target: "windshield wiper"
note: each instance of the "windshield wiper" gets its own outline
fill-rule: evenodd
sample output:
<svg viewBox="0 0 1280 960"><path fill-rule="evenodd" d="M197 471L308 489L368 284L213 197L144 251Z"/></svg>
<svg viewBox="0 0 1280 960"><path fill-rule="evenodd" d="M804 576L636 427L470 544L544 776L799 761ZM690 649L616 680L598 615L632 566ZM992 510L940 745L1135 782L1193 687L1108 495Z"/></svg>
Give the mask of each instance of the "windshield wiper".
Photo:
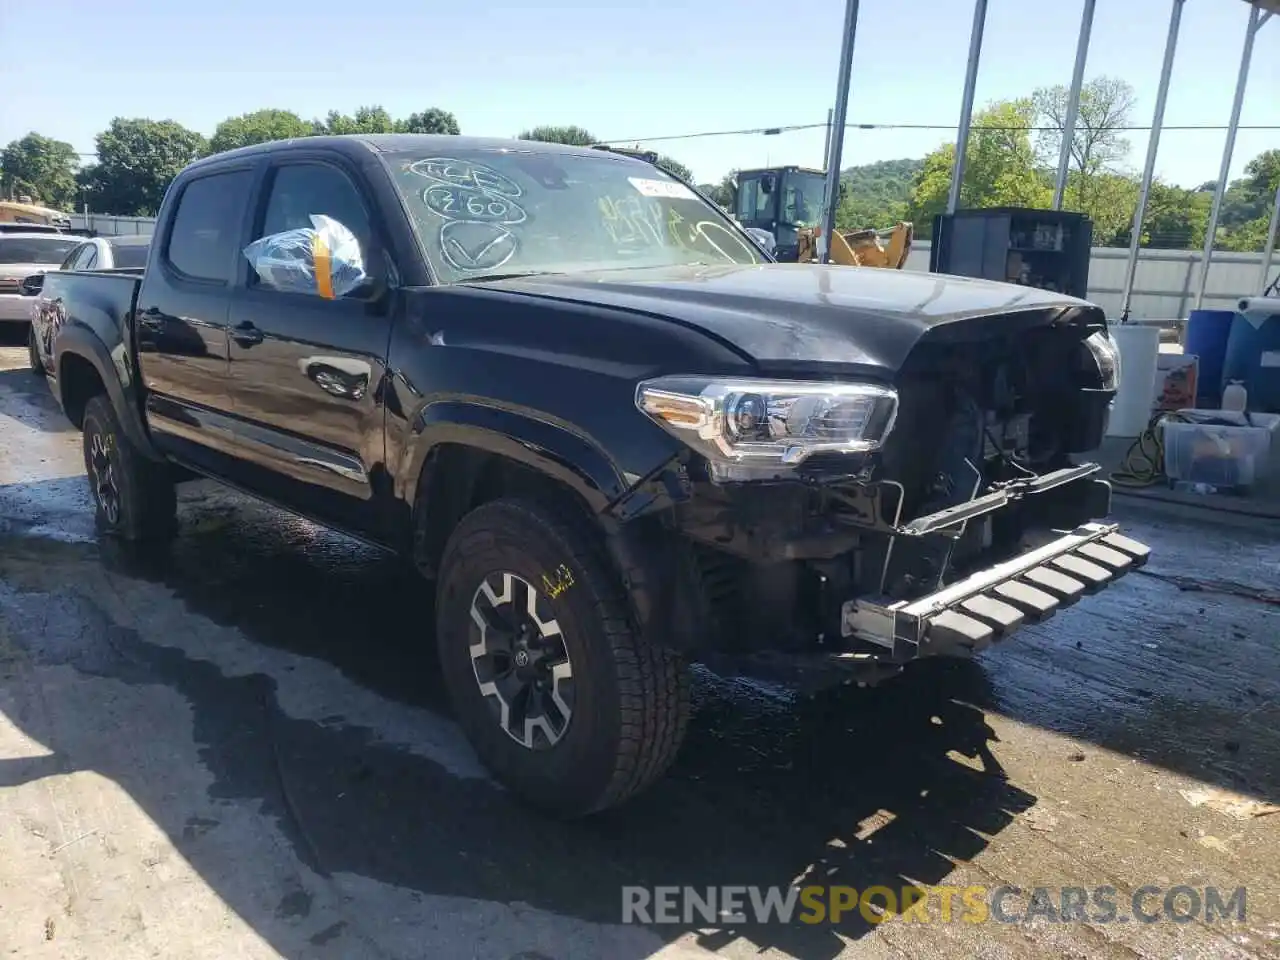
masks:
<svg viewBox="0 0 1280 960"><path fill-rule="evenodd" d="M495 281L516 278L549 275L553 271L537 270L498 272L464 277L457 281L461 283Z"/></svg>

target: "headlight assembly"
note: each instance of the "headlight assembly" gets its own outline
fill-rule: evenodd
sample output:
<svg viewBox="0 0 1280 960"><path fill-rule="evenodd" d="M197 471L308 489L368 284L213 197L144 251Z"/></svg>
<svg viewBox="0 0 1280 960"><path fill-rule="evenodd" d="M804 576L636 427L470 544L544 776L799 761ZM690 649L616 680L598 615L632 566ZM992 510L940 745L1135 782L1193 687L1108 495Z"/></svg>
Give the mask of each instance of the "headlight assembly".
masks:
<svg viewBox="0 0 1280 960"><path fill-rule="evenodd" d="M1101 331L1090 336L1083 342L1097 365L1100 382L1100 389L1112 391L1118 390L1121 376L1121 361L1119 352L1114 341L1107 332Z"/></svg>
<svg viewBox="0 0 1280 960"><path fill-rule="evenodd" d="M813 455L862 453L878 449L892 428L897 409L897 391L869 384L743 379L713 379L676 376L640 382L635 398L639 410L708 459L714 480L742 480L787 475Z"/></svg>

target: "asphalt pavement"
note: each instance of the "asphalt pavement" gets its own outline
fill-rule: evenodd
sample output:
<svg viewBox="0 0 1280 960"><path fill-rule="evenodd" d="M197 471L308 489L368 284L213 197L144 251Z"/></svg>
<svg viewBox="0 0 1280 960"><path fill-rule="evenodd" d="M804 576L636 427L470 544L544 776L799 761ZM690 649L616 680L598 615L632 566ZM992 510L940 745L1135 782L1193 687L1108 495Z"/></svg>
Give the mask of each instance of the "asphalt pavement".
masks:
<svg viewBox="0 0 1280 960"><path fill-rule="evenodd" d="M1126 532L1154 547L1149 567L976 660L926 663L879 687L800 700L784 690L698 671L690 736L670 776L628 806L577 824L551 823L522 808L487 778L450 718L432 652L430 589L395 559L203 481L180 492L181 535L163 559L130 557L95 535L77 434L59 414L46 386L25 370L25 350L12 335L0 349L0 900L0 956L76 958L481 958L485 960L676 957L1280 958L1280 566L1280 527L1117 500ZM853 909L836 923L708 923L696 914L663 924L622 924L623 886L793 885L1019 888L1002 914L979 924L929 908L929 921ZM1127 908L1141 888L1156 915L1166 891L1245 888L1245 917L1139 920ZM1061 916L1031 909L1031 890L1114 887L1120 916Z"/></svg>

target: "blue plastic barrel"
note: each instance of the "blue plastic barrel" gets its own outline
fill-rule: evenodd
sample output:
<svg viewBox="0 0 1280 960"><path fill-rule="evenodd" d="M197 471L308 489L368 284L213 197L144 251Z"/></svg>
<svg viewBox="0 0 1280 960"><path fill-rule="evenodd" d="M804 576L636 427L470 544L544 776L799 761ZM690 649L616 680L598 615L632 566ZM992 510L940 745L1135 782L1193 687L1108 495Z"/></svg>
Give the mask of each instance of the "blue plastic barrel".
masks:
<svg viewBox="0 0 1280 960"><path fill-rule="evenodd" d="M1233 380L1241 381L1248 393L1248 408L1257 412L1280 413L1280 367L1277 363L1280 352L1280 313L1263 318L1261 325L1257 327L1242 315L1236 314L1232 323L1222 367L1222 387Z"/></svg>
<svg viewBox="0 0 1280 960"><path fill-rule="evenodd" d="M1237 313L1229 310L1192 310L1189 315L1185 331L1184 354L1198 356L1196 408L1217 409L1220 403L1223 380L1223 368L1229 337Z"/></svg>

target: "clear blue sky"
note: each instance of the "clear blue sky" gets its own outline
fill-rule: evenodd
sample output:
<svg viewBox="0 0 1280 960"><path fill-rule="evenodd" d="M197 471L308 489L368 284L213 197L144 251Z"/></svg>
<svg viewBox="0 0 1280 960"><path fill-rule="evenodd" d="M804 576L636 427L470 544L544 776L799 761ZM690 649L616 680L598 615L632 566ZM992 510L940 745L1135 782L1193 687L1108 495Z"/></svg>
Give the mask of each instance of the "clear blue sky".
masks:
<svg viewBox="0 0 1280 960"><path fill-rule="evenodd" d="M604 140L821 122L834 99L844 1L686 0L548 2L405 0L309 0L297 3L239 0L187 4L179 0L0 0L0 36L31 38L38 54L0 60L0 145L33 129L91 153L95 136L114 116L168 118L209 134L221 118L263 107L288 108L307 118L378 102L397 117L434 105L454 111L465 133L506 136L540 123L579 124ZM970 0L863 0L854 64L849 121L953 124L958 116L972 11ZM1029 93L1035 86L1070 82L1080 3L1051 0L990 0L977 103ZM1226 124L1244 36L1248 7L1240 0L1187 0L1166 124ZM1169 0L1099 0L1087 76L1110 74L1129 80L1139 94L1135 123L1150 123L1168 19ZM729 169L769 162L821 165L823 131L734 136L650 143L690 165L699 181L717 178ZM1225 132L1168 130L1162 138L1157 174L1190 187L1216 176ZM1242 123L1280 125L1280 15L1258 35ZM853 131L845 137L845 164L923 154L954 135L943 131ZM1280 130L1240 132L1232 176L1257 152L1280 145ZM1141 167L1148 133L1132 133L1131 166Z"/></svg>

